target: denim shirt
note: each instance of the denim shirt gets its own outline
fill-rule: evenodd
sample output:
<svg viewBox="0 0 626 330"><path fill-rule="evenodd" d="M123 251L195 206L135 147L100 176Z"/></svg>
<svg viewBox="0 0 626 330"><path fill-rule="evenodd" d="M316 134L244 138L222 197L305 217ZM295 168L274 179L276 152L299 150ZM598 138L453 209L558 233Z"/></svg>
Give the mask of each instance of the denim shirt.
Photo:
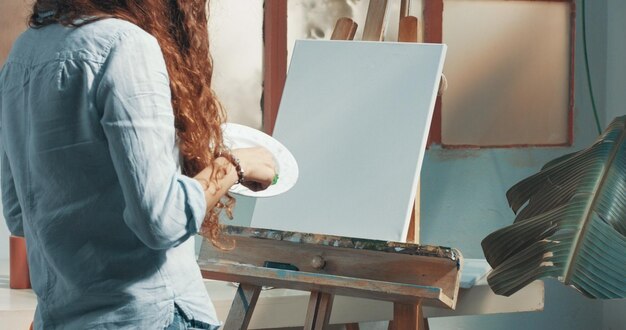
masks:
<svg viewBox="0 0 626 330"><path fill-rule="evenodd" d="M156 39L135 25L118 19L106 19L75 28L53 25L25 31L17 40L0 74L0 122L2 147L1 182L4 217L12 234L26 237L32 286L39 299L34 322L36 329L162 329L171 323L176 305L189 319L218 325L213 305L206 292L195 257L193 239L205 215L206 204L202 186L195 180L181 174L168 76L163 56Z"/></svg>

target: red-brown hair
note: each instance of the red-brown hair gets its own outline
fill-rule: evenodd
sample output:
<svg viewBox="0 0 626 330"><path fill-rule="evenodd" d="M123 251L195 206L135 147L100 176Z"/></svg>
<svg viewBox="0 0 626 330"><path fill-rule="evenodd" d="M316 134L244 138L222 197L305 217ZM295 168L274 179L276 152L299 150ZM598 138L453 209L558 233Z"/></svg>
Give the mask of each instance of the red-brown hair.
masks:
<svg viewBox="0 0 626 330"><path fill-rule="evenodd" d="M208 22L208 0L36 0L30 20L30 25L35 28L54 23L58 23L68 26L80 26L100 19L114 17L128 21L138 26L156 38L162 50L169 74L176 129L183 162L182 166L184 175L194 176L209 165L214 164L213 180L225 174L226 169L217 167L214 161L216 157L224 148L220 126L225 120L225 114L211 87L213 66L209 51ZM219 244L219 213L224 208L230 217L235 198L227 194L225 200L207 212L202 231L215 245ZM77 20L88 18L84 21Z"/></svg>

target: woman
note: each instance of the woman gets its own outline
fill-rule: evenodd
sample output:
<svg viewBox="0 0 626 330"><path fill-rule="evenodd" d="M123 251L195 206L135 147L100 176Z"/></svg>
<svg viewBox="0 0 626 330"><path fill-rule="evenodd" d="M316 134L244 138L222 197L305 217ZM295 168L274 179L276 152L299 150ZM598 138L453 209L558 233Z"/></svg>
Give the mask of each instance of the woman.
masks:
<svg viewBox="0 0 626 330"><path fill-rule="evenodd" d="M271 183L275 173L273 158L264 148L230 150L224 147L220 128L224 115L211 89L212 63L210 59L207 31L206 0L37 0L28 29L16 42L0 75L0 118L2 145L2 193L5 218L13 235L26 237L32 285L39 299L34 324L37 329L155 329L214 328L218 323L194 257L192 236L202 229L215 243L219 242L218 215L221 209L230 210L234 201L225 192L238 181L262 190Z"/></svg>

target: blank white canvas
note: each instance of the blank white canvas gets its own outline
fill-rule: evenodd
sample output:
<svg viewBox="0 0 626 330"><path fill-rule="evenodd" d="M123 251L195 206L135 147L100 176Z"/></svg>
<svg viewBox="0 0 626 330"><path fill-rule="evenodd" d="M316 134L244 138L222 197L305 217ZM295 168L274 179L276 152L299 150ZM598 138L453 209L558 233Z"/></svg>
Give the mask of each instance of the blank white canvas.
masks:
<svg viewBox="0 0 626 330"><path fill-rule="evenodd" d="M381 42L333 41L300 40L295 46L273 135L290 150L298 161L300 174L297 184L289 192L275 197L258 199L251 220L252 227L385 240L405 241L419 172L421 167L446 50L446 45Z"/></svg>

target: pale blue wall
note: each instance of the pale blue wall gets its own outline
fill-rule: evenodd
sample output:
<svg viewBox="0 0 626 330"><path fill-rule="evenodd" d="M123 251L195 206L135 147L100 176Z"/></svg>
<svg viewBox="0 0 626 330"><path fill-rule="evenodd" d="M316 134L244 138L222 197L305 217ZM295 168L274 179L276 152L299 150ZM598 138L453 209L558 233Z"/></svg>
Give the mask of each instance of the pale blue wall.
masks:
<svg viewBox="0 0 626 330"><path fill-rule="evenodd" d="M509 208L505 198L506 190L520 180L535 172L549 160L566 153L581 149L589 145L597 135L585 74L582 41L582 24L577 24L575 74L574 147L523 148L519 149L443 149L436 147L427 151L422 171L421 204L421 238L424 243L454 246L460 249L467 258L482 258L480 240L495 229L510 224L514 216ZM590 64L598 108L603 115L606 68L605 64L606 52L606 2L587 2L588 25L588 37L590 53ZM578 22L580 22L580 10L578 10Z"/></svg>
<svg viewBox="0 0 626 330"><path fill-rule="evenodd" d="M626 1L622 0L608 0L607 35L608 36L606 69L607 73L606 80L606 113L608 118L626 114ZM608 301L603 303L603 328L613 330L626 329L626 300L620 300L618 301Z"/></svg>
<svg viewBox="0 0 626 330"><path fill-rule="evenodd" d="M626 113L626 1L622 0L608 0L607 34L608 38L607 49L606 74L606 108L607 118L615 117Z"/></svg>
<svg viewBox="0 0 626 330"><path fill-rule="evenodd" d="M473 150L450 150L434 149L428 152L422 174L422 243L449 245L459 248L467 258L482 258L480 242L489 232L513 222L513 214L507 206L504 194L509 187L521 179L535 172L548 160L562 154L583 148L590 144L597 136L584 66L582 35L581 1L577 1L577 30L575 72L575 135L574 146L570 148L548 148ZM623 328L626 323L618 317L626 313L603 313L603 302L586 299L572 289L564 286L554 280L546 280L545 308L543 312L431 319L431 329L479 329L483 330L498 329L601 329L605 319L615 319L614 329ZM624 97L623 74L613 73L624 69L624 65L615 58L615 62L607 64L607 45L624 50L624 20L626 16L624 0L615 0L610 9L606 1L587 1L587 36L590 66L596 104L602 124L616 116L615 112L607 114L605 110L607 103L616 108L623 101L607 100L612 94L607 93L607 84L611 86L612 93ZM623 27L607 34L607 16L612 18L611 23ZM613 303L610 307L615 311L626 306ZM621 82L618 86L610 85Z"/></svg>

